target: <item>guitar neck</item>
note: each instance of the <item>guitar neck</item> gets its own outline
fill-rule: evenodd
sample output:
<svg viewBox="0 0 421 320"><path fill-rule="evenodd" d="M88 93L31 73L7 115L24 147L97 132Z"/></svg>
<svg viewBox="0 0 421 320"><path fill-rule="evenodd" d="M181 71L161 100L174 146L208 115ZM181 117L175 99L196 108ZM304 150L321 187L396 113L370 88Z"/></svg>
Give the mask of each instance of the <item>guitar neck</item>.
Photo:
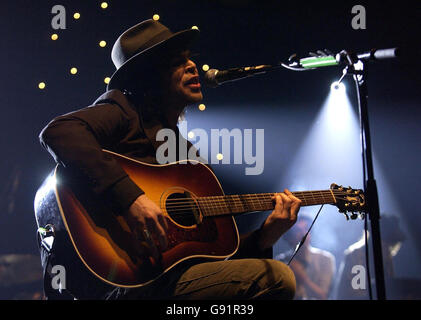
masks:
<svg viewBox="0 0 421 320"><path fill-rule="evenodd" d="M262 193L260 194L254 194L232 195L219 196L201 197L197 199L200 208L204 216L234 215L260 211L274 210L275 204L272 198L276 193ZM320 191L315 191L293 192L293 195L302 201L301 206L310 206L324 204L334 204L336 201L332 190L322 190Z"/></svg>

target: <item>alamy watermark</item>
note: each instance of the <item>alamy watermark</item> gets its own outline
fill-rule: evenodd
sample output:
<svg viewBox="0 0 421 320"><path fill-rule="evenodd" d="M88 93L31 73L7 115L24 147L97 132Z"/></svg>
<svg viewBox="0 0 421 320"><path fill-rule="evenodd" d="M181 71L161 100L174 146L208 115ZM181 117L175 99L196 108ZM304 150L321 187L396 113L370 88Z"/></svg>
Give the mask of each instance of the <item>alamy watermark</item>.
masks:
<svg viewBox="0 0 421 320"><path fill-rule="evenodd" d="M185 121L179 124L179 141L178 150L180 159L194 160L189 162L194 164L198 161L207 164L246 164L250 166L245 169L245 175L259 175L263 173L264 169L264 129L246 129L242 130L237 128L231 130L225 129L210 129L210 139L207 132L203 129L197 128L188 132L187 127L187 122ZM170 129L166 128L158 131L156 137L156 141L164 141L157 150L156 155L157 162L160 164L167 164L177 161L177 140L176 133ZM188 150L187 142L183 137L189 137L192 147ZM231 141L233 141L233 155L231 151ZM253 148L255 151L253 155Z"/></svg>
<svg viewBox="0 0 421 320"><path fill-rule="evenodd" d="M64 266L60 265L54 265L51 270L52 279L51 281L51 285L52 289L63 291L61 290L66 290L66 271Z"/></svg>
<svg viewBox="0 0 421 320"><path fill-rule="evenodd" d="M359 29L365 30L366 28L366 10L364 6L360 5L356 5L352 7L351 13L356 15L352 18L351 25L354 30L361 30Z"/></svg>
<svg viewBox="0 0 421 320"><path fill-rule="evenodd" d="M366 288L366 270L364 266L360 265L354 265L351 270L352 274L355 274L351 281L351 285L354 290L365 290Z"/></svg>
<svg viewBox="0 0 421 320"><path fill-rule="evenodd" d="M66 29L66 10L64 6L62 5L54 5L51 10L51 13L54 14L54 15L51 21L51 25L54 30L62 29Z"/></svg>

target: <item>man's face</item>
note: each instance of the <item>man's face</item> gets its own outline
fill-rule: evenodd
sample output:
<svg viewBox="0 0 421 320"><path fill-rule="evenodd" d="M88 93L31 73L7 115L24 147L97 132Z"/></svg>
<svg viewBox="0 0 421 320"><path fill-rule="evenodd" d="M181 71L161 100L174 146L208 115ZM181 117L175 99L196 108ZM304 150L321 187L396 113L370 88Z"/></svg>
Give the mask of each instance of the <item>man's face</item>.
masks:
<svg viewBox="0 0 421 320"><path fill-rule="evenodd" d="M172 56L168 62L167 66L167 70L164 77L165 95L164 99L169 102L184 106L202 101L203 97L201 90L201 86L199 82L199 77L196 65L190 58L190 51L183 51Z"/></svg>

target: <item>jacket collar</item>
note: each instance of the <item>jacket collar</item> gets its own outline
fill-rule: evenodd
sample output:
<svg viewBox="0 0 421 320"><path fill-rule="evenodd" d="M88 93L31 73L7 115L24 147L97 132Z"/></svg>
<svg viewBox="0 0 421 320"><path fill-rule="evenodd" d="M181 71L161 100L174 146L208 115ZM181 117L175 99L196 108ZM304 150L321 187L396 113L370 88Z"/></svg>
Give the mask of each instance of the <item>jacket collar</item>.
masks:
<svg viewBox="0 0 421 320"><path fill-rule="evenodd" d="M147 113L145 109L137 108L128 98L123 92L117 89L113 89L103 93L100 97L95 100L94 104L107 103L116 103L122 107L123 109L128 107L134 110L138 114L140 125L148 139L151 143L156 151L159 146L166 141L157 141L156 136L159 130L166 128L163 121L157 117L149 113ZM176 137L178 137L178 128L175 128Z"/></svg>

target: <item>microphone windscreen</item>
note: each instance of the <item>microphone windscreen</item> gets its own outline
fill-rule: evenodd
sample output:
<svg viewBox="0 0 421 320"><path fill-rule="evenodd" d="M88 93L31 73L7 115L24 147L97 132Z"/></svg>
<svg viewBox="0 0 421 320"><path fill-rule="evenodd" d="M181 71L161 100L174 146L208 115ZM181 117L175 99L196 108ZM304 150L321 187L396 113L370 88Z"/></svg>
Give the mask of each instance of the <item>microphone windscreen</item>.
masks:
<svg viewBox="0 0 421 320"><path fill-rule="evenodd" d="M219 71L220 70L215 69L211 69L207 71L204 76L204 84L210 87L216 87L219 85L217 81L216 76Z"/></svg>
<svg viewBox="0 0 421 320"><path fill-rule="evenodd" d="M399 56L399 48L390 48L388 49L380 49L375 51L374 56L377 59L386 59L395 58Z"/></svg>

